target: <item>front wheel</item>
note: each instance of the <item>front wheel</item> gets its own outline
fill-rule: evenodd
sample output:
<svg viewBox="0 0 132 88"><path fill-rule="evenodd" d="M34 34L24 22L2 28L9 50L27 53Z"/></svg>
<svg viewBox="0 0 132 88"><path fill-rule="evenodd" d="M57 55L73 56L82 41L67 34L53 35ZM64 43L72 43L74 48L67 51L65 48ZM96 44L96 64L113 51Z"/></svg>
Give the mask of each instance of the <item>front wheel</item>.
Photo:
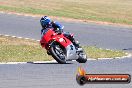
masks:
<svg viewBox="0 0 132 88"><path fill-rule="evenodd" d="M66 58L64 50L59 44L54 44L56 45L51 46L50 51L52 56L57 62L61 64L65 64L66 62Z"/></svg>
<svg viewBox="0 0 132 88"><path fill-rule="evenodd" d="M87 56L84 51L80 51L79 53L79 57L76 61L80 63L86 63L87 59Z"/></svg>

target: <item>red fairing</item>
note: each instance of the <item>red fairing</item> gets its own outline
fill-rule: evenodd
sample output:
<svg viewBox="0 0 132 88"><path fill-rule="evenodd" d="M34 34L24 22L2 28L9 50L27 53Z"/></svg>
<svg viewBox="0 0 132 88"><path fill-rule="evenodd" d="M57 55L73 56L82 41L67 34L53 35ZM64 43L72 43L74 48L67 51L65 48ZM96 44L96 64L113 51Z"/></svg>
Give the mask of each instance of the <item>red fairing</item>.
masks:
<svg viewBox="0 0 132 88"><path fill-rule="evenodd" d="M51 43L49 42L53 40L58 42L59 43L63 46L66 47L71 44L71 41L65 37L64 36L62 32L62 34L58 34L53 31L53 29L49 29L46 33L46 35L45 33L40 42L42 47L43 47L47 48L47 44Z"/></svg>

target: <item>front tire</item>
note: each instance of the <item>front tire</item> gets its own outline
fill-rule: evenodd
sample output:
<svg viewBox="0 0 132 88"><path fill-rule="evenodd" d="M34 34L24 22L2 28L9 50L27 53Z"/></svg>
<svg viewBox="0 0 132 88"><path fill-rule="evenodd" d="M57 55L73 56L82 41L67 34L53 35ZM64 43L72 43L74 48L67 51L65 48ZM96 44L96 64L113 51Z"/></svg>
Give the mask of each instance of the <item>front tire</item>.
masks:
<svg viewBox="0 0 132 88"><path fill-rule="evenodd" d="M55 45L51 46L50 51L52 56L57 62L61 64L65 64L66 62L66 57L64 51L64 49L58 44L53 44Z"/></svg>

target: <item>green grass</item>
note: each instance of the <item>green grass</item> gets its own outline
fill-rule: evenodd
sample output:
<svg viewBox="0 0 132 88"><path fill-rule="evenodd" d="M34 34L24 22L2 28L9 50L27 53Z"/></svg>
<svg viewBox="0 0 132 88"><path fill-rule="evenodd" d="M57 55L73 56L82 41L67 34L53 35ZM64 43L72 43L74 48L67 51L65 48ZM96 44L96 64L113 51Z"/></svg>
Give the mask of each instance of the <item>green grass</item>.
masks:
<svg viewBox="0 0 132 88"><path fill-rule="evenodd" d="M41 48L39 44L39 42L31 40L20 39L16 38L1 36L0 37L0 62L21 62L30 61L28 62L33 61L43 61L52 60L52 58L46 54L46 51Z"/></svg>
<svg viewBox="0 0 132 88"><path fill-rule="evenodd" d="M120 57L124 55L126 54L122 51L116 50L112 51L114 50L108 50L100 48L98 48L93 46L89 47L85 46L82 48L84 48L87 54L90 58L96 58L94 59L103 58L111 58Z"/></svg>
<svg viewBox="0 0 132 88"><path fill-rule="evenodd" d="M47 15L61 17L65 17L78 19L87 20L98 21L102 21L116 23L128 24L132 25L132 0L12 0L0 0L0 10L3 11L12 11L22 13L42 14Z"/></svg>
<svg viewBox="0 0 132 88"><path fill-rule="evenodd" d="M9 61L14 62L19 62L30 61L28 62L33 61L42 61L51 60L52 58L47 55L46 52L47 51L42 50L40 46L34 46L30 45L32 46L26 45L4 45L0 46L1 51L0 52L0 62L11 62Z"/></svg>
<svg viewBox="0 0 132 88"><path fill-rule="evenodd" d="M27 62L34 61L40 61L53 60L53 58L52 57L47 55L46 50L42 49L40 45L39 46L39 42L31 40L20 39L16 38L1 36L0 37L0 62L22 62L29 61ZM113 57L117 57L124 56L125 54L124 52L120 51L113 51L109 50L101 49L94 47L90 47L84 46L83 48L85 49L86 53L87 54L89 58L93 58L97 59L98 58L102 58L106 57L108 58Z"/></svg>

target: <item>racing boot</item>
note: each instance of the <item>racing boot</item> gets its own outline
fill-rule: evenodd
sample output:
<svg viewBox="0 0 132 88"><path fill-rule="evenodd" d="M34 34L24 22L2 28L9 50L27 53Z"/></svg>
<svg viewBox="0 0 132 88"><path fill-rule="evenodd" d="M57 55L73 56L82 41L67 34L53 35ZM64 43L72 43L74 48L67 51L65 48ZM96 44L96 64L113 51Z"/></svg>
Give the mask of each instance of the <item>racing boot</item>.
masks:
<svg viewBox="0 0 132 88"><path fill-rule="evenodd" d="M74 39L73 44L74 44L77 51L82 51L83 50L81 46L80 45L79 41L75 41Z"/></svg>
<svg viewBox="0 0 132 88"><path fill-rule="evenodd" d="M79 41L73 40L73 45L74 43L75 47L79 48L80 47L79 43L80 45Z"/></svg>

